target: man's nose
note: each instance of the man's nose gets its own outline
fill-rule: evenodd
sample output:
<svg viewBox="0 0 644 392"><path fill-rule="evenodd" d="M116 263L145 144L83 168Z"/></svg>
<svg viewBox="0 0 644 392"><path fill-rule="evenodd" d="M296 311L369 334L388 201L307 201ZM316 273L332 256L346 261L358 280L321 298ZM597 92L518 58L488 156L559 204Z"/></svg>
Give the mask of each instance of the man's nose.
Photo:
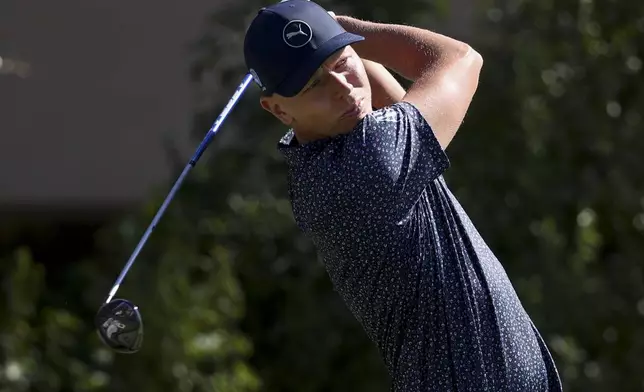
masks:
<svg viewBox="0 0 644 392"><path fill-rule="evenodd" d="M346 76L340 73L332 72L330 74L330 81L333 87L335 95L335 98L340 99L345 99L353 89L353 85L347 81Z"/></svg>

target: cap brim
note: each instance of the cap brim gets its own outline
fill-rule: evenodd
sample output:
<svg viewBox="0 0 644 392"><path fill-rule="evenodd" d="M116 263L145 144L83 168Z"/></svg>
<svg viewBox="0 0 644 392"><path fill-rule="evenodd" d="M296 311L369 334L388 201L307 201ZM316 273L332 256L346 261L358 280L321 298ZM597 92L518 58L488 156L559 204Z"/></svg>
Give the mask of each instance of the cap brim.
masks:
<svg viewBox="0 0 644 392"><path fill-rule="evenodd" d="M292 73L275 89L275 93L287 97L292 97L298 94L304 87L319 67L335 52L351 44L364 40L364 37L354 34L348 32L344 32L330 39L320 46L310 57L303 61L298 68Z"/></svg>

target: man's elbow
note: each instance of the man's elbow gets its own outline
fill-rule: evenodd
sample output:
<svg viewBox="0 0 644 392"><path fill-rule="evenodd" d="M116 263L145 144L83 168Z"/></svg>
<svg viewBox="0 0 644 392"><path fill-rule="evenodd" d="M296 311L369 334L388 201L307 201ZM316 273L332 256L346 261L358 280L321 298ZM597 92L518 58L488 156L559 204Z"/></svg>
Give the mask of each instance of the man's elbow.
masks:
<svg viewBox="0 0 644 392"><path fill-rule="evenodd" d="M447 51L444 55L441 68L452 74L459 74L463 77L469 78L474 77L478 82L478 78L483 65L483 59L480 53L464 42L456 41L456 44L451 47L451 51Z"/></svg>
<svg viewBox="0 0 644 392"><path fill-rule="evenodd" d="M470 81L465 83L467 85L477 86L483 64L483 59L480 53L478 52L470 46L464 44L466 47L463 52L456 61L455 60L451 67L454 71L454 74L460 74L459 78L463 81Z"/></svg>
<svg viewBox="0 0 644 392"><path fill-rule="evenodd" d="M459 63L464 64L475 72L480 72L483 65L483 59L480 53L470 46L464 43L462 45L459 49L459 54L455 60Z"/></svg>
<svg viewBox="0 0 644 392"><path fill-rule="evenodd" d="M472 67L476 69L478 73L482 69L483 63L483 58L481 54L472 48L470 46L467 55L467 57L470 59Z"/></svg>

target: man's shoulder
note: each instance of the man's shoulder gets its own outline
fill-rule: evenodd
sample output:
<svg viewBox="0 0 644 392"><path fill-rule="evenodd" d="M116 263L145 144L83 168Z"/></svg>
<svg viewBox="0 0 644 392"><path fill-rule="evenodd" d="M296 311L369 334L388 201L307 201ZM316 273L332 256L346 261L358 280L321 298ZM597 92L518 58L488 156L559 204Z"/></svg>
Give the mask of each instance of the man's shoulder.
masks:
<svg viewBox="0 0 644 392"><path fill-rule="evenodd" d="M374 121L395 122L402 120L407 117L410 117L415 119L421 116L420 112L414 104L406 101L400 101L395 103L373 111L369 115Z"/></svg>
<svg viewBox="0 0 644 392"><path fill-rule="evenodd" d="M401 101L372 111L348 133L301 144L298 141L294 131L290 128L282 137L278 143L278 149L283 152L290 151L297 152L318 151L328 145L346 138L350 135L372 126L374 122L397 123L408 118L415 120L422 116L419 111L412 103L405 101Z"/></svg>
<svg viewBox="0 0 644 392"><path fill-rule="evenodd" d="M308 188L317 186L330 187L329 180L351 173L370 171L367 162L371 159L375 159L374 154L378 156L377 160L385 159L379 156L386 152L375 152L392 146L392 140L400 137L402 133L421 131L426 123L421 120L422 115L412 103L401 101L371 112L348 133L300 144L293 130L289 130L279 141L278 148L286 160L293 181L306 177L310 181L305 181Z"/></svg>

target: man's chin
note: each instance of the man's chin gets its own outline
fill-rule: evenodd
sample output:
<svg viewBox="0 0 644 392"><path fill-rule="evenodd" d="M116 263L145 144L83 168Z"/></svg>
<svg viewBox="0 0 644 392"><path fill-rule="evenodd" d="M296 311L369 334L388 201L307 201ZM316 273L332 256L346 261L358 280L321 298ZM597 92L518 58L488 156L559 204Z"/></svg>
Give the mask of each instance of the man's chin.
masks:
<svg viewBox="0 0 644 392"><path fill-rule="evenodd" d="M340 120L332 133L336 134L343 134L351 132L367 115L368 113L362 112L352 117L347 117Z"/></svg>

